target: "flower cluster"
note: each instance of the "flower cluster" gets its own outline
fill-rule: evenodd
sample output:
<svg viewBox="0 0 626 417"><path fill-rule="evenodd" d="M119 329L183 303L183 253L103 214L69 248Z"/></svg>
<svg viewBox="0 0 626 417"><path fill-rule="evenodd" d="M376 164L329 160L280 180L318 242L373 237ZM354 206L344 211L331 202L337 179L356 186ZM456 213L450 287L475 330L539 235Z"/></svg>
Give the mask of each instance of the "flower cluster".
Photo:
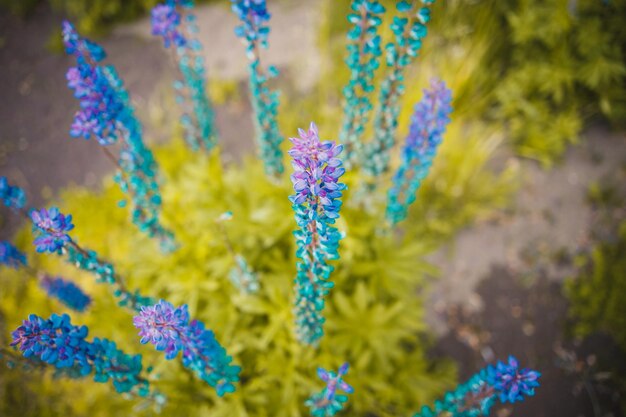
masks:
<svg viewBox="0 0 626 417"><path fill-rule="evenodd" d="M348 55L346 62L350 71L350 80L343 90L344 100L344 118L339 138L346 147L346 163L352 163L362 150L362 138L372 106L369 96L374 90L373 82L374 74L379 65L379 58L382 52L380 44L381 39L377 31L382 21L381 17L386 10L377 0L353 0L351 6L353 12L348 15L348 21L354 25L347 35L349 44L347 45Z"/></svg>
<svg viewBox="0 0 626 417"><path fill-rule="evenodd" d="M48 319L44 319L35 315L30 315L28 319L12 333L12 346L18 347L24 357L42 361L61 369L67 368L74 371L76 375L86 376L93 373L95 382L106 382L111 380L117 392L122 393L131 393L144 397L149 395L149 382L141 374L142 368L141 355L130 356L117 349L115 343L108 340L95 338L92 343L86 340L88 330L86 326L75 326L71 324L70 317L65 314L61 316L54 314Z"/></svg>
<svg viewBox="0 0 626 417"><path fill-rule="evenodd" d="M430 18L430 10L426 7L419 7L420 1L416 0L410 2L402 0L396 4L396 8L404 17L395 16L390 28L395 36L395 42L388 43L385 48L388 70L387 74L381 83L378 106L374 118L374 140L365 146L363 164L365 172L372 177L376 177L382 173L387 171L389 163L389 152L394 145L400 109L400 98L404 91L404 70L417 55L422 44L422 40L427 34L426 24ZM432 4L435 0L421 0L425 5Z"/></svg>
<svg viewBox="0 0 626 417"><path fill-rule="evenodd" d="M277 92L269 89L268 81L278 75L278 70L271 65L266 72L262 68L259 53L259 48L267 48L267 40L270 30L266 23L270 20L270 15L267 9L266 0L231 0L232 4L231 8L242 22L236 27L235 34L242 39L246 47L246 54L249 60L249 82L253 107L255 115L256 136L262 159L264 163L266 174L274 176L280 175L284 171L283 162L283 156L280 146L283 140L279 130L276 118L279 104Z"/></svg>
<svg viewBox="0 0 626 417"><path fill-rule="evenodd" d="M24 207L26 203L26 199L24 191L19 187L10 185L6 177L0 175L0 200L2 200L5 206L15 209L20 209Z"/></svg>
<svg viewBox="0 0 626 417"><path fill-rule="evenodd" d="M191 148L195 150L202 149L209 151L216 145L217 133L212 105L207 94L206 70L201 53L202 49L201 43L193 37L198 31L195 15L189 11L193 6L193 1L182 1L168 0L165 4L157 5L152 12L152 35L163 37L165 47L175 49L174 55L182 79L175 81L174 86L177 93L176 100L184 110L180 120L185 132L185 139Z"/></svg>
<svg viewBox="0 0 626 417"><path fill-rule="evenodd" d="M232 358L217 341L212 331L205 328L204 324L197 320L190 321L187 304L177 308L167 302L162 300L153 306L143 307L138 315L134 316L133 323L139 330L139 335L143 344L150 342L155 345L157 350L164 351L167 359L173 359L182 351L183 365L196 372L200 378L216 389L217 395L221 396L235 391L234 383L239 381L240 366L231 365Z"/></svg>
<svg viewBox="0 0 626 417"><path fill-rule="evenodd" d="M20 251L14 246L10 243L6 241L0 241L0 263L9 267L16 269L27 264L26 258L25 254Z"/></svg>
<svg viewBox="0 0 626 417"><path fill-rule="evenodd" d="M53 253L58 252L71 240L67 232L71 231L74 227L71 215L66 216L59 211L57 207L53 207L48 210L44 208L38 211L34 210L30 213L36 235L34 242L37 252L49 252Z"/></svg>
<svg viewBox="0 0 626 417"><path fill-rule="evenodd" d="M334 285L329 279L333 267L326 262L339 258L338 247L341 234L333 225L339 216L342 192L346 185L337 181L346 172L338 155L342 150L342 146L329 141L320 141L318 130L313 122L308 131L299 129L299 137L290 138L294 145L288 154L293 158L294 172L291 176L295 194L290 196L299 230L294 232L298 249L296 253L300 260L297 266L295 311L298 340L307 344L316 344L322 336L324 319L321 313L324 307L324 297Z"/></svg>
<svg viewBox="0 0 626 417"><path fill-rule="evenodd" d="M348 399L347 395L337 394L337 388L349 394L353 393L354 389L347 383L343 380L343 376L348 372L348 364L344 363L339 369L337 373L320 368L317 370L318 375L327 385L322 391L310 397L305 403L311 410L312 417L332 417L343 408Z"/></svg>
<svg viewBox="0 0 626 417"><path fill-rule="evenodd" d="M159 223L159 218L161 201L157 179L157 166L151 151L146 147L143 141L141 126L134 114L134 110L121 80L112 66L100 66L96 64L106 56L101 47L79 36L73 26L68 22L63 22L63 37L67 52L75 56L77 61L77 66L69 69L67 74L68 86L74 90L81 107L77 113L71 129L71 135L89 138L92 134L103 147L122 139L123 143L119 161L105 148L106 155L113 159L120 169L115 178L121 189L131 196L133 222L143 231L159 239L164 250L174 249L173 235Z"/></svg>
<svg viewBox="0 0 626 417"><path fill-rule="evenodd" d="M455 390L446 394L442 400L436 401L433 408L425 407L412 417L435 417L446 414L462 417L476 417L487 416L498 398L501 403L523 401L526 397L534 395L534 388L539 386L538 379L541 374L536 371L524 368L520 370L516 359L510 355L508 363L499 362L495 365L489 365L473 376L466 382L458 386Z"/></svg>
<svg viewBox="0 0 626 417"><path fill-rule="evenodd" d="M401 152L401 164L393 177L393 182L388 194L388 200L386 214L387 218L393 225L406 218L409 205L415 201L417 191L421 184L423 179L427 176L446 127L450 120L449 116L452 109L450 105L451 101L451 91L447 89L444 82L434 79L431 83L430 89L424 90L424 98L416 105L411 121L410 130Z"/></svg>
<svg viewBox="0 0 626 417"><path fill-rule="evenodd" d="M92 301L90 297L83 292L80 287L71 282L58 277L54 278L49 276L44 276L40 281L40 285L48 294L50 296L57 299L69 307L79 312L85 311Z"/></svg>
<svg viewBox="0 0 626 417"><path fill-rule="evenodd" d="M510 355L507 362L498 361L496 365L488 368L488 382L494 389L498 395L501 402L504 403L508 402L513 403L517 401L523 401L525 397L534 395L534 389L539 386L538 380L541 375L539 372L526 368L520 369L517 359Z"/></svg>

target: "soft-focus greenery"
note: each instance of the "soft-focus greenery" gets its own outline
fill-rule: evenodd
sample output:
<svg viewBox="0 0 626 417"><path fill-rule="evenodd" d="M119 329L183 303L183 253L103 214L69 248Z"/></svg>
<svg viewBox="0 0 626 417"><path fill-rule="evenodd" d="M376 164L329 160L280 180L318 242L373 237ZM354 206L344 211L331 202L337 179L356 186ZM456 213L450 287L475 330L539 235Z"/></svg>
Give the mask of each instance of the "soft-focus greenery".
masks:
<svg viewBox="0 0 626 417"><path fill-rule="evenodd" d="M435 3L427 37L413 75L420 78L436 75L451 84L455 97L456 114L462 113L474 118L491 121L498 128L506 127L511 143L521 155L539 160L546 166L558 159L569 143L575 142L587 118L602 115L622 128L626 117L626 1L603 0L546 0L539 2L528 0L449 0ZM343 42L347 26L341 6L347 8L347 1L338 7L335 1L325 0L325 23L322 30L321 45L327 56L330 90L339 92L338 86L344 85L347 73L341 62L344 55ZM409 81L407 91L417 102L421 87L411 90ZM393 7L394 1L385 2L388 9Z"/></svg>
<svg viewBox="0 0 626 417"><path fill-rule="evenodd" d="M144 354L146 364L153 364L161 379L154 384L170 397L164 416L189 416L296 416L303 411L303 399L321 386L314 373L317 366L335 367L345 360L353 364L348 379L356 388L348 413L355 416L376 415L380 416L405 415L431 400L454 382L454 370L450 364L428 360L425 355L430 340L424 326L422 298L427 276L437 272L421 259L459 228L505 202L513 181L513 167L496 177L484 166L495 148L481 127L454 121L430 181L428 180L402 234L387 234L381 226L382 212L378 199L367 202L368 207L346 203L338 226L346 233L333 279L336 283L327 307L327 333L318 351L300 346L293 337L292 295L295 270L294 221L289 201L290 183L274 184L267 180L258 161L246 160L242 167L222 167L218 158L192 154L179 141L156 152L166 176L163 191L165 221L173 228L182 248L167 256L129 224L126 210L115 206L122 197L110 181L98 193L80 188L63 192L58 201L63 211L74 214L76 229L72 233L80 243L113 260L132 286L177 304L188 303L193 316L205 321L243 368L243 381L234 395L217 400L212 389L184 371L177 361L167 361L150 346L140 346L129 312L116 307L107 289L54 256L33 255L30 230L23 230L16 239L20 247L30 252L31 262L42 269L76 279L96 300L90 312L73 315L75 323L89 325L92 336L110 337L128 352ZM0 413L21 416L83 415L96 416L129 415L138 401L122 399L105 385L86 381L59 381L33 371L25 377L23 372L2 370L0 376ZM9 334L30 312L44 316L63 310L22 273L3 270L0 279L3 346ZM226 278L233 262L215 226L215 219L226 210L234 211L234 219L227 225L231 240L262 278L262 292L256 296L242 296ZM356 178L347 173L347 202L358 188ZM331 134L322 126L322 136Z"/></svg>

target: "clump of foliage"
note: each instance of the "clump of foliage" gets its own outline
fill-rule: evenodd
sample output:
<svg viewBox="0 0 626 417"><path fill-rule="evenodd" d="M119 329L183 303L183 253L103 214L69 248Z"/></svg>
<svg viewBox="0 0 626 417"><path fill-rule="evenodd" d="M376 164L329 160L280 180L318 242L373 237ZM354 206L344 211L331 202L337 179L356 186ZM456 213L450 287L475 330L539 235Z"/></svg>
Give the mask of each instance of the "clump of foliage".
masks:
<svg viewBox="0 0 626 417"><path fill-rule="evenodd" d="M0 195L5 205L33 222L33 230L23 230L16 240L28 257L12 246L4 246L9 270L0 307L7 323L23 318L24 299L33 301L29 318L13 332L11 345L19 348L24 356L2 351L7 365L34 370L56 367L54 376L81 379L95 369L94 382L112 381L119 393L136 395L170 415L299 416L309 406L313 415L332 416L346 407L352 415L390 416L409 413L430 400L450 382L450 366L426 360L427 335L422 321L422 302L416 293L424 288L424 276L431 268L421 259L455 229L485 211L482 203L503 195L508 176L496 180L484 166L496 142L459 135L468 125L449 126L457 135L447 152L441 137L448 129L451 95L444 83L435 81L417 108L405 146L401 174L389 177L403 97L405 71L425 39L432 0L396 1L392 29L395 36L385 47L388 53L374 124L375 137L364 140L368 149L383 148L386 154L373 162L368 151L357 152L351 173L342 166L343 144L320 139L333 134L312 124L291 138L291 187L286 179L272 159L283 155L279 142L268 138L268 132L279 134L277 101L253 106L261 161L247 159L241 166L223 165L218 147L201 147L194 141L169 143L148 159L159 172L158 194L147 196L161 208L158 222L175 236L177 245L154 247L161 237L142 226L130 230L123 211L113 207L129 189L119 177L128 174L123 161L136 161L138 154L121 152L119 161L109 149L119 137L136 147L144 142L136 121L129 123L128 96L119 78L100 77L102 49L71 30L65 32L66 52L79 55L81 65L67 77L83 109L75 124L87 139L93 134L119 171L113 178L121 187L108 182L100 193L77 189L64 193L57 209L27 209L18 188L0 180ZM516 402L534 394L539 374L510 359L508 364L498 362L436 403L433 413L486 415L497 397L501 402ZM83 287L93 300L90 311L80 315L81 326L72 325L67 315L43 319L55 305L41 299L41 288L32 286L33 280L19 280L22 269L37 277L36 271L91 273L116 296L108 297L90 281ZM103 391L62 378L48 390L70 392L78 401L61 405L65 415L130 413L131 404L105 399ZM252 78L258 77L258 40L267 37L269 16L264 0L231 0L244 25L235 32L245 36ZM192 5L191 0L168 0L156 10L156 32L183 49L179 27ZM444 172L430 188L424 180L438 150L447 157ZM386 10L375 0L354 0L353 8L367 18L368 8L382 14ZM192 97L206 94L205 71L198 71L198 81L188 85ZM386 221L384 212L401 197L402 215ZM338 360L348 360L354 370L346 382L347 364L328 372ZM62 255L75 269L43 256L45 252ZM251 80L253 96L272 93ZM86 340L88 326L107 339ZM387 200L375 187L389 189L392 182L396 190ZM145 187L130 188L134 198L146 198ZM313 363L326 387L320 392L313 374ZM141 353L117 350L120 340ZM202 124L202 118L191 119L194 130ZM155 350L139 346L137 330L142 343L154 345ZM345 99L349 106L355 105L347 88ZM183 362L160 360L163 351L167 360L180 356ZM46 397L45 378L37 391ZM415 215L424 221L402 221ZM90 243L90 250L78 245L78 241ZM130 307L134 318L118 306ZM128 293L127 279L137 292ZM339 390L353 394L350 402ZM130 186L146 179L143 173ZM416 198L417 191L432 198ZM271 141L271 155L264 151ZM366 182L359 174L369 172Z"/></svg>

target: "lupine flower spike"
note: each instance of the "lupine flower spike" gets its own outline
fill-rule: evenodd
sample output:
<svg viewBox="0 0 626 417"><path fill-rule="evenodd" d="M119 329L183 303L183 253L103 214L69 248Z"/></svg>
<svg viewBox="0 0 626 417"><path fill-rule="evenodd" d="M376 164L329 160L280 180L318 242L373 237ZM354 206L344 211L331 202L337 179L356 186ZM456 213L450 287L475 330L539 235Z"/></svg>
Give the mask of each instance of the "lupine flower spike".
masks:
<svg viewBox="0 0 626 417"><path fill-rule="evenodd" d="M172 251L175 247L172 233L162 226L159 219L161 202L157 180L158 170L154 157L143 141L141 126L134 114L134 110L121 80L112 66L97 65L106 55L100 46L80 36L69 22L63 22L63 36L66 52L76 58L77 66L69 69L67 74L68 86L75 91L75 97L80 101L80 109L76 114L70 132L73 137L96 138L106 155L119 169L114 178L124 193L130 194L132 220L142 232L158 239L164 251ZM109 145L122 141L122 147L118 159L109 149Z"/></svg>
<svg viewBox="0 0 626 417"><path fill-rule="evenodd" d="M175 81L174 86L177 92L176 100L181 106L183 110L181 121L184 131L185 140L193 150L201 149L209 151L216 145L217 133L214 118L214 112L207 93L206 71L201 52L203 47L195 37L198 31L196 17L191 11L194 2L190 0L168 0L163 4L158 5L152 9L152 34L163 38L165 48L171 49L176 63L180 73L181 79Z"/></svg>
<svg viewBox="0 0 626 417"><path fill-rule="evenodd" d="M118 349L115 343L106 339L94 338L92 342L87 341L88 330L86 326L78 326L72 325L69 315L60 315L53 314L48 320L44 319L35 315L31 315L13 332L11 346L18 347L24 357L51 365L74 377L83 377L92 374L94 381L104 383L110 380L118 393L128 393L142 397L149 397L160 403L164 403L164 396L155 392L151 394L149 381L142 374L142 364L141 355L129 355Z"/></svg>
<svg viewBox="0 0 626 417"><path fill-rule="evenodd" d="M6 241L0 241L0 264L4 265L11 268L16 269L26 265L26 255L20 251L14 246L10 243Z"/></svg>
<svg viewBox="0 0 626 417"><path fill-rule="evenodd" d="M348 167L353 163L357 155L361 153L363 144L362 139L372 106L370 96L374 89L373 82L374 74L379 66L379 59L381 54L380 37L377 30L382 21L381 17L386 10L377 0L353 0L351 5L352 11L348 16L348 21L354 25L347 34L348 40L348 55L346 62L350 71L350 79L347 85L343 88L344 104L344 117L339 137L340 143L345 144L345 161Z"/></svg>
<svg viewBox="0 0 626 417"><path fill-rule="evenodd" d="M539 372L525 368L520 370L518 362L514 357L510 356L507 363L499 361L495 366L491 364L473 376L466 382L458 386L455 391L449 392L440 400L436 401L433 408L425 407L412 417L436 417L447 415L462 417L479 417L488 415L498 399L502 403L513 403L524 400L535 393L535 388L539 386L538 380L541 375Z"/></svg>
<svg viewBox="0 0 626 417"><path fill-rule="evenodd" d="M101 260L94 251L87 250L78 245L67 233L75 227L71 222L72 216L63 214L54 206L50 209L32 210L31 215L33 230L36 236L34 243L38 252L48 252L63 255L67 261L86 271L95 274L98 282L109 284L112 288L115 296L119 299L118 303L122 306L127 306L135 310L139 310L141 306L152 304L152 299L142 296L137 292L129 292L123 280L115 271L113 265Z"/></svg>
<svg viewBox="0 0 626 417"><path fill-rule="evenodd" d="M156 346L157 351L164 351L167 359L174 359L182 350L182 358L184 366L194 371L203 380L216 389L217 395L221 396L235 391L234 383L239 381L240 366L231 365L232 358L216 340L213 332L205 328L204 324L197 320L190 321L187 304L176 308L171 304L162 300L155 305L142 308L139 314L134 317L133 324L138 328L142 345L149 342Z"/></svg>
<svg viewBox="0 0 626 417"><path fill-rule="evenodd" d="M325 296L333 286L333 282L329 280L333 267L326 262L339 258L338 245L341 238L340 232L333 226L340 213L342 191L347 187L338 181L345 171L338 156L344 147L329 141L320 141L318 129L312 122L308 131L299 129L299 137L291 138L293 146L289 153L293 160L294 172L291 176L295 193L289 197L295 212L296 222L299 228L295 233L297 248L296 256L301 260L297 264L295 312L296 318L296 330L298 339L305 344L316 345L323 334L324 319L322 315Z"/></svg>
<svg viewBox="0 0 626 417"><path fill-rule="evenodd" d="M390 28L395 36L395 42L388 43L385 48L386 52L387 73L381 84L378 103L374 119L374 139L366 145L362 162L365 172L370 178L370 186L375 187L374 179L388 170L390 149L394 146L400 108L400 99L404 92L404 70L417 55L427 31L425 24L430 20L430 9L420 6L421 2L429 6L434 0L397 1L396 8L402 17L395 16Z"/></svg>
<svg viewBox="0 0 626 417"><path fill-rule="evenodd" d="M346 395L337 393L338 389L350 395L354 390L348 383L343 380L343 376L347 373L349 367L348 363L344 363L339 369L337 373L320 368L319 367L317 372L319 377L326 383L326 387L320 392L310 397L305 403L311 410L312 417L331 417L338 413L344 406L348 399Z"/></svg>
<svg viewBox="0 0 626 417"><path fill-rule="evenodd" d="M58 300L62 303L76 311L81 312L85 311L91 303L91 298L87 295L77 286L73 282L65 280L59 277L54 278L49 276L44 276L40 281L40 286L47 292L49 296Z"/></svg>
<svg viewBox="0 0 626 417"><path fill-rule="evenodd" d="M246 47L246 54L249 61L249 81L252 101L255 117L256 136L266 173L272 176L277 176L284 172L282 151L280 147L283 140L276 121L278 106L278 93L269 89L268 84L269 80L278 76L278 70L271 65L266 71L262 68L260 58L260 48L267 48L267 40L270 30L266 23L271 19L266 4L266 0L231 0L232 4L231 8L242 22L235 29L235 34L242 39Z"/></svg>
<svg viewBox="0 0 626 417"><path fill-rule="evenodd" d="M386 216L391 225L406 219L408 208L415 200L417 192L423 180L427 177L438 147L442 141L442 137L448 123L451 110L451 91L447 89L443 81L432 80L430 90L424 90L424 98L415 106L415 110L411 120L410 130L401 152L401 165L393 176L392 185L388 193Z"/></svg>

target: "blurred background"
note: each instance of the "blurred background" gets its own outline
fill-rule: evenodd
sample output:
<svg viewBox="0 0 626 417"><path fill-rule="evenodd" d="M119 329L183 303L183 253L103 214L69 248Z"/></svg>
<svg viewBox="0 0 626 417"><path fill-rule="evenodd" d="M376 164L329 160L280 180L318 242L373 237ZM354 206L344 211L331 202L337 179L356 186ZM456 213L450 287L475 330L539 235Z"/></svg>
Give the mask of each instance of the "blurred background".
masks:
<svg viewBox="0 0 626 417"><path fill-rule="evenodd" d="M442 78L453 91L453 120L446 137L463 135L465 139L447 144L428 182L449 198L442 215L428 220L429 241L436 242L427 258L432 267L432 282L426 295L425 317L434 339L429 356L453 359L461 381L489 362L511 353L532 364L544 374L536 397L513 410L503 409L498 416L622 416L626 406L626 114L626 0L440 0L433 8L433 19L420 57L408 74L406 95L400 121L401 136L407 131L412 108L433 75ZM178 130L171 84L175 71L167 53L151 34L147 14L156 0L0 0L0 173L26 189L34 206L57 196L62 188L78 186L99 189L102 178L114 169L103 155L95 152L96 142L69 138L68 130L77 105L64 79L71 60L62 53L59 22L69 17L81 32L102 44L130 90L149 142L162 144ZM287 137L313 119L328 132L339 132L341 89L349 76L344 61L349 0L268 0L272 14L270 44L262 59L281 70L280 128ZM232 31L237 22L226 0L203 1L196 9L209 77L209 92L216 107L225 158L235 163L254 151L244 53ZM19 226L4 208L0 212L0 238L10 238ZM9 404L12 390L0 372L0 400ZM16 327L0 318L1 329ZM9 415L25 415L0 406Z"/></svg>

